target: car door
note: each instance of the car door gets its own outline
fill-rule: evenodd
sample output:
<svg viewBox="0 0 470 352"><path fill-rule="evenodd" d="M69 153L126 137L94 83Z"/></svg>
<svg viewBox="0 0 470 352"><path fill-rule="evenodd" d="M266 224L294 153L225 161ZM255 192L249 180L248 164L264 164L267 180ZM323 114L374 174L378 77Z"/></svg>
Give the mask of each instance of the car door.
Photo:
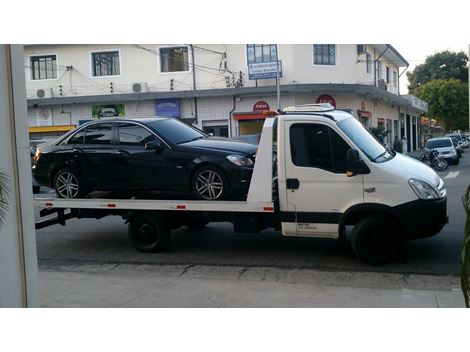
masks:
<svg viewBox="0 0 470 352"><path fill-rule="evenodd" d="M363 202L363 179L361 174L349 178L346 173L346 154L351 147L340 134L326 124L318 122L285 122L288 132L284 137L288 139L286 145L286 161L285 170L287 190L287 202L290 209L296 209L292 212L284 215L283 234L318 237L338 237L338 226L341 215L351 206Z"/></svg>
<svg viewBox="0 0 470 352"><path fill-rule="evenodd" d="M112 123L96 123L85 128L84 144L81 146L76 144L73 150L74 155L79 161L81 171L86 175L88 182L92 183L94 189L101 190L112 190L116 189L118 177L118 166L115 151L116 146L113 144L112 131Z"/></svg>
<svg viewBox="0 0 470 352"><path fill-rule="evenodd" d="M118 123L118 147L116 151L119 158L119 175L121 187L127 189L165 190L170 189L176 184L178 180L174 178L174 162L172 157L173 151L153 132L142 125L132 122ZM163 147L163 150L147 150L145 147L148 142L160 141Z"/></svg>

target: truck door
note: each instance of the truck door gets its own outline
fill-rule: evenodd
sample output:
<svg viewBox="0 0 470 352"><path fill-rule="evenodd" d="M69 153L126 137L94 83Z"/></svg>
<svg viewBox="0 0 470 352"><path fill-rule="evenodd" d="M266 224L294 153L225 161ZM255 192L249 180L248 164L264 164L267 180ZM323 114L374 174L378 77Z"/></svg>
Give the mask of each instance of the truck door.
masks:
<svg viewBox="0 0 470 352"><path fill-rule="evenodd" d="M362 174L347 178L346 171L346 154L351 147L340 134L327 124L319 122L298 122L286 121L285 166L287 200L288 208L296 211L283 213L283 234L288 235L338 238L338 226L341 215L351 206L363 202L363 179Z"/></svg>

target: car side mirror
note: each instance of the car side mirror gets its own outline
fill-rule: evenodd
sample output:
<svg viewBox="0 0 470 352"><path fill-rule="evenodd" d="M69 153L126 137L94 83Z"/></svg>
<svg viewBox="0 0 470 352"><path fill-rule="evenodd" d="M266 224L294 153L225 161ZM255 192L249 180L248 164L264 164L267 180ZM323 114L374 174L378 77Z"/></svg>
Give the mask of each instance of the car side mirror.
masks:
<svg viewBox="0 0 470 352"><path fill-rule="evenodd" d="M359 152L356 150L351 148L347 151L346 160L347 172L347 176L350 177L354 176L354 175L363 173L365 165L360 157Z"/></svg>
<svg viewBox="0 0 470 352"><path fill-rule="evenodd" d="M146 143L144 149L147 150L153 150L156 152L154 153L159 153L163 151L164 149L164 147L160 140L156 140L154 141L153 141Z"/></svg>

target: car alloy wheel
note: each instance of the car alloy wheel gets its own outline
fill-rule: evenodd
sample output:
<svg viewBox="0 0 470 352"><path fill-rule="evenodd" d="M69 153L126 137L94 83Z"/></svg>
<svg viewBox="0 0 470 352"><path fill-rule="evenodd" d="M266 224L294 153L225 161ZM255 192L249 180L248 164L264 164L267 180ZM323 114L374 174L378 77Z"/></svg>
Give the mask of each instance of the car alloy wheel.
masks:
<svg viewBox="0 0 470 352"><path fill-rule="evenodd" d="M195 189L199 196L204 199L211 200L215 200L220 198L224 191L224 186L222 177L215 171L210 169L203 171L197 175L195 183Z"/></svg>
<svg viewBox="0 0 470 352"><path fill-rule="evenodd" d="M77 177L72 173L68 171L64 171L57 175L55 187L57 192L60 197L65 198L76 198L79 192L79 183Z"/></svg>

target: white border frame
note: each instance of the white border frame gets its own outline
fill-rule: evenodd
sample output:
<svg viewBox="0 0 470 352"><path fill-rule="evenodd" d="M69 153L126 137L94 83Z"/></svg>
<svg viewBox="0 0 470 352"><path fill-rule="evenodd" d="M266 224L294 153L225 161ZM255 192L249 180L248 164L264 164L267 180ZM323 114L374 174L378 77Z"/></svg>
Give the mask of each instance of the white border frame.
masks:
<svg viewBox="0 0 470 352"><path fill-rule="evenodd" d="M111 48L109 49L104 49L90 50L89 53L89 60L90 78L94 79L109 78L118 77L122 77L123 75L123 69L122 56L121 49L119 48ZM111 52L113 51L118 51L119 56L120 74L118 75L97 76L93 76L93 62L92 57L93 53L106 52Z"/></svg>
<svg viewBox="0 0 470 352"><path fill-rule="evenodd" d="M28 73L28 78L30 82L38 82L53 81L57 81L59 78L59 64L58 53L40 53L36 54L29 54L27 57L28 62L27 63L28 70L29 74ZM57 76L56 78L44 79L32 79L32 72L31 57L50 56L55 54L56 58L56 68Z"/></svg>
<svg viewBox="0 0 470 352"><path fill-rule="evenodd" d="M192 49L190 45L182 44L171 44L169 45L157 45L156 51L157 49L158 54L156 55L157 59L158 74L166 75L173 74L187 74L192 72L192 64L193 66L192 57L192 53L191 51ZM161 58L160 49L165 48L178 48L180 47L187 47L188 49L188 70L186 71L176 71L162 72L161 62Z"/></svg>
<svg viewBox="0 0 470 352"><path fill-rule="evenodd" d="M324 44L311 44L310 50L311 52L311 57L312 67L318 68L322 67L323 68L335 68L339 67L339 44L334 44L335 46L335 65L327 65L315 64L314 61L315 59L313 51L313 46L316 45L326 45Z"/></svg>

